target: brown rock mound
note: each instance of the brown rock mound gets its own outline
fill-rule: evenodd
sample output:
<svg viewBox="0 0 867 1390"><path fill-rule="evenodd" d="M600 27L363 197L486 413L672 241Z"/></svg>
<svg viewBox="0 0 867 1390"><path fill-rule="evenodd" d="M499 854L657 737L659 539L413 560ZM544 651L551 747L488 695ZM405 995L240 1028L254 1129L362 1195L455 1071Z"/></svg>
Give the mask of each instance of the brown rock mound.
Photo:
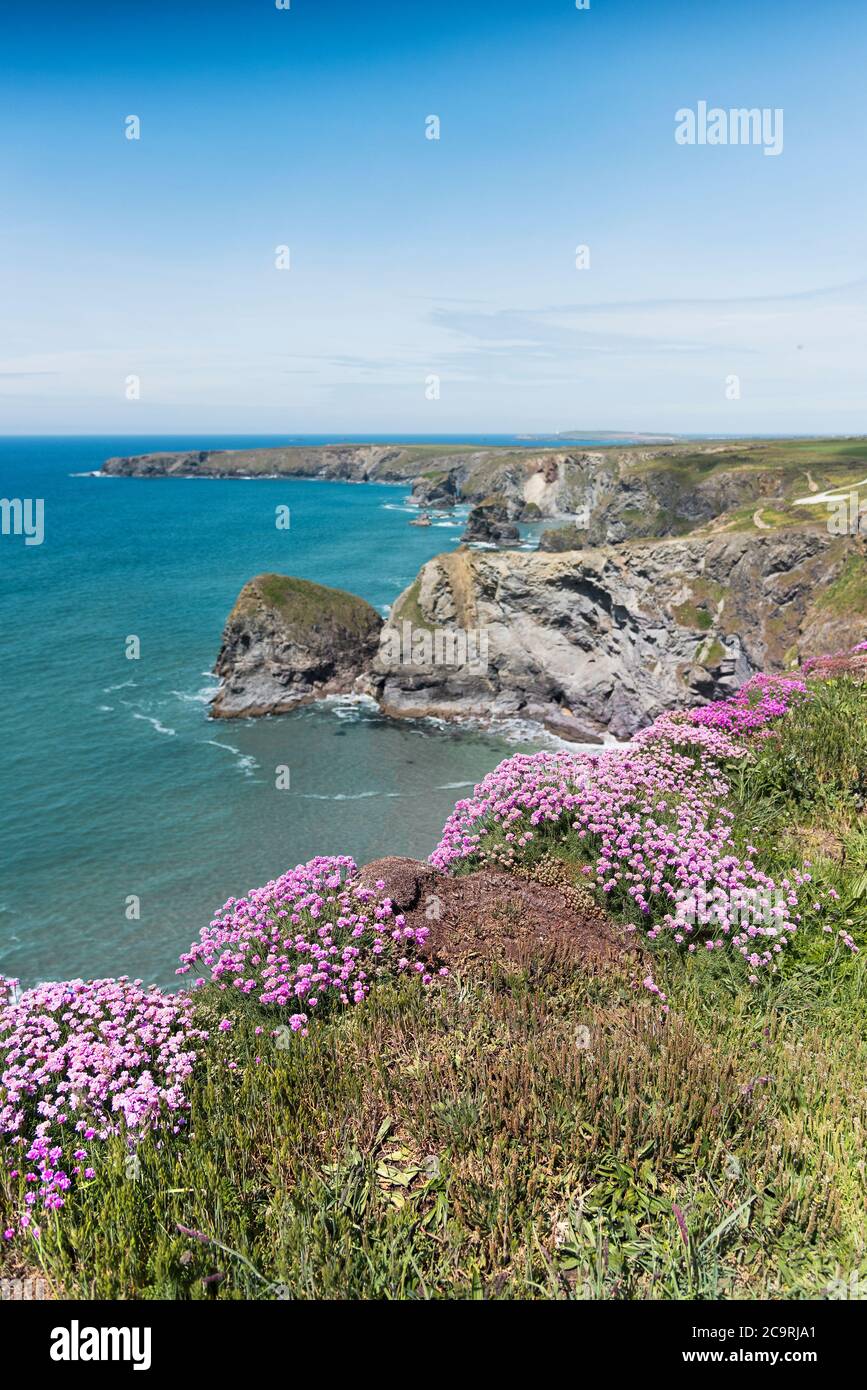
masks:
<svg viewBox="0 0 867 1390"><path fill-rule="evenodd" d="M492 962L523 966L535 959L563 959L595 970L610 967L638 954L636 943L608 919L585 887L572 883L566 866L542 862L533 878L487 869L453 878L422 862L400 857L389 857L371 862L360 871L360 885L373 890L379 881L386 886L378 891L389 897L411 927L427 926L430 931L425 952L433 964L459 967Z"/></svg>

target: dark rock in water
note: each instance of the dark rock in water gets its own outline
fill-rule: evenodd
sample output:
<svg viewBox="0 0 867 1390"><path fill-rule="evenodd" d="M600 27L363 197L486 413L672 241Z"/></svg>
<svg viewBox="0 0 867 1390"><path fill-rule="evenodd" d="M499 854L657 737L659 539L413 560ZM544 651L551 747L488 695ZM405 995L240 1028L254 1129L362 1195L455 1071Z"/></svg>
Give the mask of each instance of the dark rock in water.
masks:
<svg viewBox="0 0 867 1390"><path fill-rule="evenodd" d="M424 475L415 479L410 501L422 507L452 508L458 500L458 489L455 475L449 472Z"/></svg>
<svg viewBox="0 0 867 1390"><path fill-rule="evenodd" d="M356 596L301 579L266 573L245 584L229 617L215 669L222 682L211 711L214 717L239 717L280 713L328 694L350 693L377 651L382 619L370 605Z"/></svg>
<svg viewBox="0 0 867 1390"><path fill-rule="evenodd" d="M467 526L462 536L461 541L494 544L502 544L518 540L520 534L518 528L510 518L516 507L505 498L498 495L486 499L472 508L469 514Z"/></svg>

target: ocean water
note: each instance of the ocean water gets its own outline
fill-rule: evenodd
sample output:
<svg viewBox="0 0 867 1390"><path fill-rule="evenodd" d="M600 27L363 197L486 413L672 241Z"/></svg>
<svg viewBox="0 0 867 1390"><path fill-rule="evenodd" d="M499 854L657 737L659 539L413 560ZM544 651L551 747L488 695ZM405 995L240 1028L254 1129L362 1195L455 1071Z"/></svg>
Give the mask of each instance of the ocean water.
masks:
<svg viewBox="0 0 867 1390"><path fill-rule="evenodd" d="M44 498L45 533L42 545L25 546L22 536L0 535L0 972L29 984L46 979L126 974L165 985L174 983L177 958L221 904L318 853L349 853L360 863L388 852L427 857L454 802L515 747L551 746L545 735L518 727L488 732L422 721L390 721L362 702L334 701L263 721L211 721L207 705L223 625L242 584L263 570L291 573L358 593L383 612L428 558L459 543L461 518L425 529L408 526L407 487L298 480L151 480L85 477L111 455L190 447L237 447L278 442L263 438L49 438L0 439L0 498ZM278 504L291 509L290 530L274 526ZM276 768L290 768L290 789L276 789ZM140 658L127 659L127 638L139 638ZM478 443L530 443L490 436Z"/></svg>

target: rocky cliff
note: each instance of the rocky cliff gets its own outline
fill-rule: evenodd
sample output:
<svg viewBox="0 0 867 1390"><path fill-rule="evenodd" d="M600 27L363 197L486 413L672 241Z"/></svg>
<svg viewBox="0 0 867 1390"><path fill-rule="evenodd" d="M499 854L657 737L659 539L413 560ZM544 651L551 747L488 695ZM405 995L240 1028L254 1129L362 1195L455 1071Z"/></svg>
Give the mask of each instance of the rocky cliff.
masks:
<svg viewBox="0 0 867 1390"><path fill-rule="evenodd" d="M340 479L355 481L412 481L426 465L436 474L447 475L465 453L473 452L466 446L452 450L428 446L350 445L287 446L238 450L198 450L112 457L103 463L102 473L117 476L158 477L219 477L223 478L289 476Z"/></svg>
<svg viewBox="0 0 867 1390"><path fill-rule="evenodd" d="M304 623L289 623L262 599L263 578L245 587L227 627L217 671L223 680L215 714L275 712L334 688L366 690L389 715L493 718L515 716L536 719L567 738L627 737L666 709L726 695L756 670L781 670L804 657L867 639L867 557L860 537L830 537L825 530L801 528L573 549L557 553L461 550L432 559L395 603L385 626L363 601L344 595L354 619L314 640ZM306 586L305 602L314 600L318 586Z"/></svg>
<svg viewBox="0 0 867 1390"><path fill-rule="evenodd" d="M794 530L699 539L635 542L554 553L460 551L432 559L394 606L372 669L371 687L385 710L394 715L521 716L538 719L566 737L627 736L668 708L723 697L756 670L781 670L804 656L841 647L867 637L867 564L862 540L830 537L825 531ZM438 660L433 635L451 628L478 634L464 661L461 648ZM415 630L432 634L427 649Z"/></svg>
<svg viewBox="0 0 867 1390"><path fill-rule="evenodd" d="M464 533L461 538L464 542L497 545L518 541L520 534L513 518L521 512L517 505L510 505L509 500L499 495L485 499L471 508Z"/></svg>
<svg viewBox="0 0 867 1390"><path fill-rule="evenodd" d="M356 596L304 580L266 573L248 582L242 590L226 624L215 671L222 683L212 706L212 715L225 718L282 713L326 695L351 691L359 677L368 669L377 651L382 619L370 605Z"/></svg>

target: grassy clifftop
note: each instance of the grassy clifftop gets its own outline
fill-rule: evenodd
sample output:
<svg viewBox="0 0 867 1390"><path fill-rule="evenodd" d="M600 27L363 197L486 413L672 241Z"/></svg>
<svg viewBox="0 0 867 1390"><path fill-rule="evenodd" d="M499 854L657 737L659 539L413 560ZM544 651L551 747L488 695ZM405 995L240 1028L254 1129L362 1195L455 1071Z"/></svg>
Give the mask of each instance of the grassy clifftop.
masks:
<svg viewBox="0 0 867 1390"><path fill-rule="evenodd" d="M306 629L325 625L338 627L350 634L363 635L381 622L377 613L366 601L346 591L335 589L304 579L266 572L249 581L242 589L229 617L229 624L241 620L247 620L266 609L274 611L288 628Z"/></svg>

